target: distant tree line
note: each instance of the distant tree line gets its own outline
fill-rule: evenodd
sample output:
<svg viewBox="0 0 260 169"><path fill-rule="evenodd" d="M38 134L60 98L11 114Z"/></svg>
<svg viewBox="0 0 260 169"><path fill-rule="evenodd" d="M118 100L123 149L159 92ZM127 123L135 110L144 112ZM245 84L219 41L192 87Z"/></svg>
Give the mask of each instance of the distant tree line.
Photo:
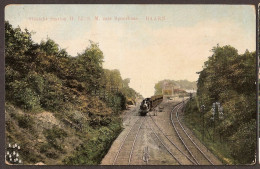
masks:
<svg viewBox="0 0 260 169"><path fill-rule="evenodd" d="M157 95L162 94L163 85L166 84L169 86L173 87L174 91L172 92L179 94L184 94L186 93L185 90L195 90L197 89L196 82L191 82L187 80L170 80L164 79L166 80L162 80L155 84L155 95ZM171 89L169 92L169 89L165 89L164 92L165 92L164 94L172 94L172 93Z"/></svg>

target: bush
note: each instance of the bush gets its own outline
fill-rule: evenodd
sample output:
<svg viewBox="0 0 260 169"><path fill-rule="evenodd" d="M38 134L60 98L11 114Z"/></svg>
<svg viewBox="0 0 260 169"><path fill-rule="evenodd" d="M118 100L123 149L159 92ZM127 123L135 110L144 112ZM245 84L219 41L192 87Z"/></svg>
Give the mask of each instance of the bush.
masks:
<svg viewBox="0 0 260 169"><path fill-rule="evenodd" d="M32 129L34 125L34 121L33 118L28 115L18 115L16 116L18 123L19 127L26 129Z"/></svg>
<svg viewBox="0 0 260 169"><path fill-rule="evenodd" d="M60 156L55 152L47 152L46 155L46 157L53 159L56 159Z"/></svg>
<svg viewBox="0 0 260 169"><path fill-rule="evenodd" d="M18 106L28 110L32 110L36 109L40 107L40 99L39 97L33 89L31 89L26 81L19 81L15 80L15 81L10 83L10 91L8 91L8 98L11 99L14 104Z"/></svg>
<svg viewBox="0 0 260 169"><path fill-rule="evenodd" d="M232 137L233 147L231 153L232 156L236 159L238 159L239 163L246 164L252 164L252 159L255 159L256 151L255 153L256 147L256 120L251 120L249 123L243 124L239 127L238 132L235 133Z"/></svg>
<svg viewBox="0 0 260 169"><path fill-rule="evenodd" d="M40 153L44 153L48 152L48 150L52 147L47 143L43 143L45 144L41 144L40 147Z"/></svg>
<svg viewBox="0 0 260 169"><path fill-rule="evenodd" d="M63 141L66 136L67 138L67 134L63 129L56 127L58 126L54 126L52 129L48 129L44 130L44 132L43 133L46 138L48 142L54 149L62 151L63 149L63 145L60 143L58 143L59 139L61 141Z"/></svg>
<svg viewBox="0 0 260 169"><path fill-rule="evenodd" d="M43 108L53 111L62 109L63 105L64 107L63 103L64 97L62 89L62 81L52 74L45 74L43 75L44 79L45 79L43 92L41 96L41 104Z"/></svg>
<svg viewBox="0 0 260 169"><path fill-rule="evenodd" d="M30 88L34 90L36 94L37 93L39 95L41 95L45 86L44 85L44 77L43 79L42 75L36 73L36 72L33 71L31 72L27 75L26 80L30 86Z"/></svg>
<svg viewBox="0 0 260 169"><path fill-rule="evenodd" d="M122 129L120 120L118 119L113 119L113 123L112 123L108 126L99 128L97 133L96 136L89 140L85 141L84 140L84 144L80 144L76 149L77 151L73 154L67 157L63 160L64 164L69 165L95 165L100 164L101 161L109 149L114 139L118 136Z"/></svg>

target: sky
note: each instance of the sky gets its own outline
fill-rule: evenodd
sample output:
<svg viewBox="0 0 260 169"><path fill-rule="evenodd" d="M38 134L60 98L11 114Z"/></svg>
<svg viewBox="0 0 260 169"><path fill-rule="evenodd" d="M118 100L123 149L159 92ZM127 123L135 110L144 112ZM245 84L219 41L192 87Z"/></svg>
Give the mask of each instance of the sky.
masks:
<svg viewBox="0 0 260 169"><path fill-rule="evenodd" d="M70 55L75 56L80 53L89 46L89 40L99 43L100 48L104 54L104 60L103 67L107 69L116 69L120 70L122 78L131 78L130 86L145 97L151 97L154 93L154 84L163 79L196 81L199 78L197 72L201 71L204 63L212 54L211 49L218 44L221 46L230 45L236 48L239 53L244 53L247 48L250 51L256 51L256 18L254 6L246 5L9 5L5 7L5 20L7 20L15 27L19 26L35 32L31 37L35 42L39 43L49 37L59 44L61 48L65 48ZM124 20L119 20L115 18L127 18Z"/></svg>

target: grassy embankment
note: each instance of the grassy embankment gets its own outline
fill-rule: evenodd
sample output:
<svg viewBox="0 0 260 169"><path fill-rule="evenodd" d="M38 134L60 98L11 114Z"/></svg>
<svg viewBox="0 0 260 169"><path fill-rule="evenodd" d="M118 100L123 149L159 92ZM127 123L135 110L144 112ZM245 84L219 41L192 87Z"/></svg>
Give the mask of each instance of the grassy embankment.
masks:
<svg viewBox="0 0 260 169"><path fill-rule="evenodd" d="M98 165L109 149L114 140L122 130L121 119L117 117L108 117L110 122L96 127L91 126L91 120L87 118L84 114L78 111L74 111L58 112L48 112L44 111L32 112L27 112L16 107L9 103L5 103L6 115L6 143L16 143L21 146L21 150L19 150L20 158L23 162L23 164L35 164L40 162L51 165L61 165L65 164L74 165L87 165L91 164Z"/></svg>
<svg viewBox="0 0 260 169"><path fill-rule="evenodd" d="M210 128L207 126L207 122L211 120L209 119L205 119L209 117L204 117L204 140L203 137L203 118L199 109L197 97L196 96L193 100L188 102L185 108L184 119L185 125L191 129L191 130L195 135L212 153L224 164L226 164L231 165L236 163L235 159L231 157L230 150L230 146L232 146L232 144L226 140L227 141L220 140L219 134L217 132L213 137L214 129Z"/></svg>

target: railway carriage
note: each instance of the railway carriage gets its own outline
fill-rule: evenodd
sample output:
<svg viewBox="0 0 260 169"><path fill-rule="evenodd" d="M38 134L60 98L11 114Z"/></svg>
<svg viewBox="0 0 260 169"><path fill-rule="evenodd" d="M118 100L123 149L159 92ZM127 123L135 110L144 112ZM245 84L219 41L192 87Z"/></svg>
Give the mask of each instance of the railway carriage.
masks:
<svg viewBox="0 0 260 169"><path fill-rule="evenodd" d="M163 95L154 95L156 96L152 96L151 98L146 98L141 102L140 109L139 111L140 115L144 115L144 116L150 111L151 111L158 105L163 101Z"/></svg>

